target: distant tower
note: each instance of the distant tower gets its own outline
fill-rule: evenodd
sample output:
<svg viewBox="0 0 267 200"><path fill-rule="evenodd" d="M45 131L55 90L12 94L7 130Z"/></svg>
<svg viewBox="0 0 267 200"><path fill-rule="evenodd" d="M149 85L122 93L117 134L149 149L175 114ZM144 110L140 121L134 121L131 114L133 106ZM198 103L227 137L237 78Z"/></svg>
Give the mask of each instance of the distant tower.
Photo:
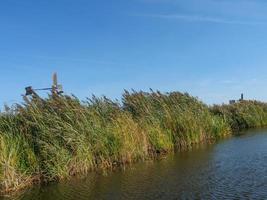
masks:
<svg viewBox="0 0 267 200"><path fill-rule="evenodd" d="M244 94L242 92L241 96L240 101L243 101L244 99Z"/></svg>

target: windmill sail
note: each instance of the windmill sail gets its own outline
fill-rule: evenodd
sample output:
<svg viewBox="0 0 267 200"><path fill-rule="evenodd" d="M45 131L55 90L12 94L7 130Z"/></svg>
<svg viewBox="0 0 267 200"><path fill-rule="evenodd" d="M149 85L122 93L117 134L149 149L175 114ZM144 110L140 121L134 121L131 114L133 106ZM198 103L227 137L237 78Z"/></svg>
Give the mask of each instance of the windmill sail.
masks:
<svg viewBox="0 0 267 200"><path fill-rule="evenodd" d="M53 76L53 86L56 87L58 86L57 73L54 73Z"/></svg>

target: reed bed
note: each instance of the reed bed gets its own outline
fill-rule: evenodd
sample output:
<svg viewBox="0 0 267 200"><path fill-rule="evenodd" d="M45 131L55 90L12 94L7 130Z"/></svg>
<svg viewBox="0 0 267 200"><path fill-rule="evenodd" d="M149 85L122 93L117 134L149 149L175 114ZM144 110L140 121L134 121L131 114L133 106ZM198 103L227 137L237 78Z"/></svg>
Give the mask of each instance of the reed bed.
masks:
<svg viewBox="0 0 267 200"><path fill-rule="evenodd" d="M253 127L259 127L267 125L267 104L254 101L246 101L232 105L226 105L210 107L186 93L173 92L169 93L163 93L151 90L150 92L125 91L121 102L113 101L105 97L98 98L94 96L82 102L74 96L61 96L53 95L43 99L38 97L24 98L24 103L15 105L11 108L7 108L0 116L0 193L12 192L34 183L57 181L77 174L86 173L93 170L106 169L134 162L151 158L155 156L176 150L180 151L189 148L198 143L212 141L231 133L237 129Z"/></svg>
<svg viewBox="0 0 267 200"><path fill-rule="evenodd" d="M211 112L215 115L225 119L231 128L232 130L236 132L244 129L266 127L267 125L267 103L256 101L247 100L245 101L241 101L237 103L229 105L216 105L211 108Z"/></svg>

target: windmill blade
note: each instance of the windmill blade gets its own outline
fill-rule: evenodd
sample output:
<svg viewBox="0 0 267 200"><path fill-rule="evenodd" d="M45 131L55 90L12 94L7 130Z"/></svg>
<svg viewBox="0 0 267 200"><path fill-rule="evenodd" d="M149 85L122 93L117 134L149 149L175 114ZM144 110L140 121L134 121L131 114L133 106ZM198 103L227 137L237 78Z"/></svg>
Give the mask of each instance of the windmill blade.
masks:
<svg viewBox="0 0 267 200"><path fill-rule="evenodd" d="M53 86L56 87L57 87L58 83L57 77L57 73L54 73L53 76Z"/></svg>

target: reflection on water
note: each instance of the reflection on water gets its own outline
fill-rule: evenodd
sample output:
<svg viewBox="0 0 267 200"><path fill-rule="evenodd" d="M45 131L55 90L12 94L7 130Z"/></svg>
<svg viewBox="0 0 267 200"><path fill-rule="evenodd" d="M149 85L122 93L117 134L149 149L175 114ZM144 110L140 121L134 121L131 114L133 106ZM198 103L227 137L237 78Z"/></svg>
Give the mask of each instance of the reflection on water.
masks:
<svg viewBox="0 0 267 200"><path fill-rule="evenodd" d="M67 200L76 199L158 199L241 199L265 199L267 196L267 130L261 130L259 131L251 131L248 134L223 140L216 144L203 146L188 152L178 153L158 161L151 161L144 163L140 163L129 167L125 170L120 170L104 175L93 173L89 174L86 178L82 179L75 178L67 182L58 184L51 184L48 186L36 187L24 193L20 198L27 200L32 199L54 200L57 199Z"/></svg>

